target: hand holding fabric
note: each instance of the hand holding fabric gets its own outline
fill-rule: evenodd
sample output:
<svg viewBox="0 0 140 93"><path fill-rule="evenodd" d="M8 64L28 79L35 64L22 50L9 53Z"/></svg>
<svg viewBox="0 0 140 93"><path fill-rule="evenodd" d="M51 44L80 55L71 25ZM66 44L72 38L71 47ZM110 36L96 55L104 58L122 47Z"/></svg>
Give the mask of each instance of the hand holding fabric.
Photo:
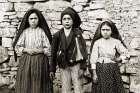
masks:
<svg viewBox="0 0 140 93"><path fill-rule="evenodd" d="M54 80L55 76L55 73L54 72L50 72L50 79L53 80Z"/></svg>
<svg viewBox="0 0 140 93"><path fill-rule="evenodd" d="M93 69L93 83L97 83L97 76L96 71L97 70Z"/></svg>

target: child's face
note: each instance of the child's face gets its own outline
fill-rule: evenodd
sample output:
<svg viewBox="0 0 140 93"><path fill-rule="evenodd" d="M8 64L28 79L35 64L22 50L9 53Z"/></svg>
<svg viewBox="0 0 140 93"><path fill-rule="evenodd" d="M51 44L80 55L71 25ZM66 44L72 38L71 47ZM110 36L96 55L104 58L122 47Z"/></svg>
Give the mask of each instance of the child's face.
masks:
<svg viewBox="0 0 140 93"><path fill-rule="evenodd" d="M108 39L111 37L112 31L111 32L111 27L105 24L101 27L101 34L103 38Z"/></svg>
<svg viewBox="0 0 140 93"><path fill-rule="evenodd" d="M35 28L37 27L39 19L36 13L32 13L29 17L28 19L30 27Z"/></svg>
<svg viewBox="0 0 140 93"><path fill-rule="evenodd" d="M73 21L70 15L64 15L62 19L62 26L63 24L64 28L69 29L72 27L73 23Z"/></svg>

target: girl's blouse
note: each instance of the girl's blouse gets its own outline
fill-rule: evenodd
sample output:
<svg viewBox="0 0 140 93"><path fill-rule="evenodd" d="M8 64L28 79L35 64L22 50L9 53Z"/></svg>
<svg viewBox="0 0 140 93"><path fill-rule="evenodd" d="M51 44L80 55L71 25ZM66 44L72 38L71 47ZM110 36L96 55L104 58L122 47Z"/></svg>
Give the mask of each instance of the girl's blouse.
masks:
<svg viewBox="0 0 140 93"><path fill-rule="evenodd" d="M98 40L94 43L90 59L91 67L92 69L96 69L96 64L95 66L96 62L104 63L102 62L107 63L115 63L112 59L116 58L115 57L116 52L117 50L120 54L120 57L123 57L127 50L119 40L113 38L107 39L102 38Z"/></svg>
<svg viewBox="0 0 140 93"><path fill-rule="evenodd" d="M21 34L19 39L15 47L15 49L17 53L17 54L21 55L24 48L35 49L33 48L38 49L42 49L44 50L44 54L47 54L49 57L51 54L51 46L49 41L46 35L45 36L45 32L41 28L37 27L36 29L28 28L24 30L22 34Z"/></svg>

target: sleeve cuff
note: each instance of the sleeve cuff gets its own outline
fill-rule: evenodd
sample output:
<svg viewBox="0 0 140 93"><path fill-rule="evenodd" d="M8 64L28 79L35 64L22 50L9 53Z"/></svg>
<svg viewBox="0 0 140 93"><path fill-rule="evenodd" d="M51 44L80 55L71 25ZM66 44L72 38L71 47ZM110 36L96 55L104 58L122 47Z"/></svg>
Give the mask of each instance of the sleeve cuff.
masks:
<svg viewBox="0 0 140 93"><path fill-rule="evenodd" d="M16 52L18 56L20 56L24 53L23 52L24 47L19 47L21 48L16 49Z"/></svg>

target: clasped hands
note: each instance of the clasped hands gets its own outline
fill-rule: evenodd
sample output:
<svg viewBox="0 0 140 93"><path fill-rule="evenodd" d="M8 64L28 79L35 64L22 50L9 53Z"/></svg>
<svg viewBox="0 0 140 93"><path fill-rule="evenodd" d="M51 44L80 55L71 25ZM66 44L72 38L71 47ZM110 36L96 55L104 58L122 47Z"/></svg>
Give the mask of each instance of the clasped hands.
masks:
<svg viewBox="0 0 140 93"><path fill-rule="evenodd" d="M44 49L31 48L33 49L25 48L24 47L23 52L25 52L31 55L41 53L45 52L42 50Z"/></svg>

